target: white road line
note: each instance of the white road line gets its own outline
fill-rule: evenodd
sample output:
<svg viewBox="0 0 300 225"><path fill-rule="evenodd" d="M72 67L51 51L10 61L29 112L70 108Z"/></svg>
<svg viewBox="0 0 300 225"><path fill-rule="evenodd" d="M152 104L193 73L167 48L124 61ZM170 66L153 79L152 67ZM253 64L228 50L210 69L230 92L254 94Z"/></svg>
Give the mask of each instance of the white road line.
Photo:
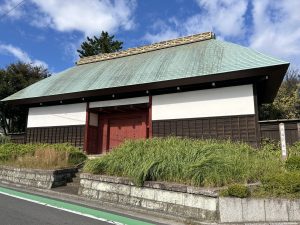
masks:
<svg viewBox="0 0 300 225"><path fill-rule="evenodd" d="M25 198L10 194L0 191L0 195L1 194L15 198L23 200L34 203L45 206L60 210L68 212L79 215L90 218L101 221L106 222L111 224L120 225L125 225L125 224L114 221L104 219L104 218L97 217L92 215L79 212L67 209L60 207L55 206L45 203L39 201L33 200L26 198Z"/></svg>

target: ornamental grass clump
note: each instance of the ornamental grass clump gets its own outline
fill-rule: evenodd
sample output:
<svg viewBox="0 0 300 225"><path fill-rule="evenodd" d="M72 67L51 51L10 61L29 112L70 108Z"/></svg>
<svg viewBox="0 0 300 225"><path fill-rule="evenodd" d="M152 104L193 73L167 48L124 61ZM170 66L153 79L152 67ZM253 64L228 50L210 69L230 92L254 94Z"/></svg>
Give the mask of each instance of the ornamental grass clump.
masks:
<svg viewBox="0 0 300 225"><path fill-rule="evenodd" d="M10 160L14 160L18 157L22 156L26 154L33 154L37 145L29 144L22 144L10 143L0 144L0 163L3 162Z"/></svg>
<svg viewBox="0 0 300 225"><path fill-rule="evenodd" d="M278 154L274 151L259 151L244 143L236 143L229 141L205 140L194 140L169 137L167 138L155 138L147 140L143 140L127 141L110 153L98 159L91 160L86 163L84 170L91 173L127 177L131 178L137 185L142 185L145 180L174 182L197 186L219 187L235 183L249 183L258 182L264 175L268 171L281 171L282 167L282 163Z"/></svg>
<svg viewBox="0 0 300 225"><path fill-rule="evenodd" d="M15 167L27 168L46 169L56 169L76 166L84 162L88 157L79 149L69 144L20 144L8 143L0 145L0 165L7 165Z"/></svg>
<svg viewBox="0 0 300 225"><path fill-rule="evenodd" d="M16 160L12 161L8 161L7 164L10 165L17 167L24 168L31 168L46 169L50 169L65 168L70 166L68 162L68 153L66 152L60 151L56 151L55 149L47 147L48 148L41 149L37 149L33 154L28 154L21 157L18 157Z"/></svg>

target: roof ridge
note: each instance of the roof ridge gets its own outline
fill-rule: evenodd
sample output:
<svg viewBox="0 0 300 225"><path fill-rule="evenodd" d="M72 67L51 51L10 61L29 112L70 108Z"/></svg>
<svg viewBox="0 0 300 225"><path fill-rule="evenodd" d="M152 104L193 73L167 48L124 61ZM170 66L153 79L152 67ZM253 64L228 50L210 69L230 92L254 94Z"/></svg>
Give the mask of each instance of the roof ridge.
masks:
<svg viewBox="0 0 300 225"><path fill-rule="evenodd" d="M143 53L157 50L186 44L196 42L213 39L215 38L215 34L212 32L203 32L205 33L201 33L183 37L178 38L165 41L159 42L152 44L139 47L131 48L129 48L126 50L121 51L112 53L106 53L93 56L84 57L79 59L76 63L78 65L86 64L101 61L117 58L133 55L139 54Z"/></svg>

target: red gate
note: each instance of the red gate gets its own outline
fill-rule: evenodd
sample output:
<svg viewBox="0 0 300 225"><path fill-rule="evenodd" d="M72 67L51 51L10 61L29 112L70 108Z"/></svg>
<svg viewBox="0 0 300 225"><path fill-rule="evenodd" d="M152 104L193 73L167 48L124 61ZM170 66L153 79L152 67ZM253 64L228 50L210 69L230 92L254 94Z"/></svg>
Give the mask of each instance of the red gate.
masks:
<svg viewBox="0 0 300 225"><path fill-rule="evenodd" d="M127 139L144 139L148 137L149 133L147 128L148 126L148 110L141 110L137 111L129 112L131 111L123 112L118 112L106 114L99 114L99 149L100 153L103 153L109 151L123 142Z"/></svg>

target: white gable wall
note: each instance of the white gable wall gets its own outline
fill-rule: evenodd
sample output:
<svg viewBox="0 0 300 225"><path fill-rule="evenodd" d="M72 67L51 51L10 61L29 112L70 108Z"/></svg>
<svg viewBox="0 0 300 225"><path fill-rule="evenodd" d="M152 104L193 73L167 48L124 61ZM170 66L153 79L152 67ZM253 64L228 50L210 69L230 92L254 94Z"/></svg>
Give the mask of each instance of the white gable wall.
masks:
<svg viewBox="0 0 300 225"><path fill-rule="evenodd" d="M171 94L157 95L152 97L152 120L160 120L177 119L194 118L215 117L224 116L247 115L255 114L253 89L253 85L243 85L241 86L236 86L184 92L173 93ZM27 127L49 127L60 126L81 125L85 125L86 117L86 103L81 103L77 104L73 104L39 107L30 108L29 111ZM93 102L89 103L91 108L97 107L114 106L119 105L136 104L148 102L148 97L138 97L138 98ZM96 120L92 118L93 124L96 124Z"/></svg>
<svg viewBox="0 0 300 225"><path fill-rule="evenodd" d="M181 92L170 94L152 96L152 120L182 119L187 118L195 118L214 117L223 116L244 115L255 114L254 102L253 87L252 85L244 85L240 86L236 86L193 91L187 92Z"/></svg>
<svg viewBox="0 0 300 225"><path fill-rule="evenodd" d="M86 103L80 103L78 104L59 105L53 106L49 106L29 108L28 120L27 125L28 128L35 127L46 127L61 126L80 125L84 125L86 120Z"/></svg>

